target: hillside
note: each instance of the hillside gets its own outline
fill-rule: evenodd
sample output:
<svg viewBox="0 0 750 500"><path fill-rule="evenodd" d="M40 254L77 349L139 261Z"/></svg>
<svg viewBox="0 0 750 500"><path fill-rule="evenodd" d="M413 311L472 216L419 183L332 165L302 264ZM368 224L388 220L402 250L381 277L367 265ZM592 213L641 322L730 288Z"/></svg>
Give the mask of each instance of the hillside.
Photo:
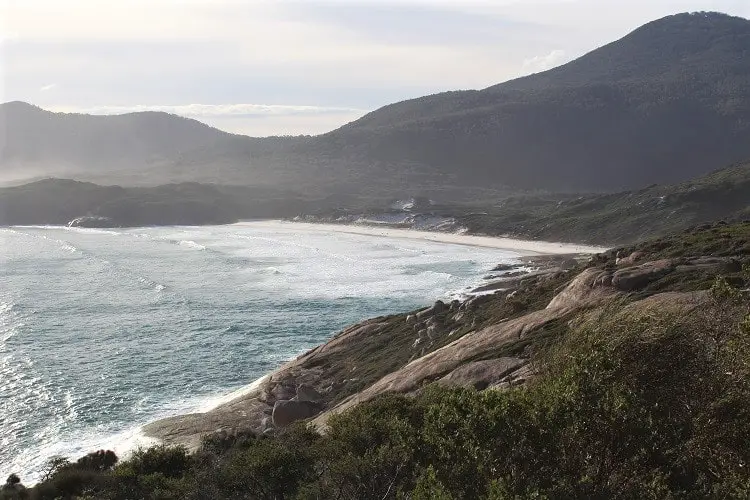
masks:
<svg viewBox="0 0 750 500"><path fill-rule="evenodd" d="M242 166L245 179L249 181L255 173L251 159L256 154L267 154L290 139L276 138L255 139L223 132L197 121L161 112L141 112L110 116L90 115L71 113L53 113L23 102L9 102L0 105L0 178L20 179L38 176L76 177L104 181L108 179L123 179L132 185L185 181L193 178L212 181L217 179L210 170L223 165L222 156L231 155L233 165ZM211 157L207 162L192 170L184 165Z"/></svg>
<svg viewBox="0 0 750 500"><path fill-rule="evenodd" d="M494 202L423 204L403 209L396 203L365 200L339 205L335 211L322 207L304 217L309 221L376 224L410 228L449 231L465 230L472 234L482 234L494 236L510 236L527 239L589 243L604 245L624 244L662 235L694 225L717 220L738 221L750 218L750 163L746 161L682 183L662 186L654 185L643 189L609 194L568 195L560 194L542 194L505 197Z"/></svg>
<svg viewBox="0 0 750 500"><path fill-rule="evenodd" d="M0 150L0 173L13 178L38 176L51 169L56 176L70 176L102 183L153 184L188 181L279 186L288 189L326 194L426 195L446 201L493 197L508 190L538 189L557 192L618 191L641 188L654 183L677 183L707 173L717 165L734 163L750 158L750 21L715 13L674 15L643 26L627 36L556 69L479 90L449 92L388 105L330 133L315 137L254 139L222 133L193 121L157 112L105 117L49 113L17 102L0 106L0 127L6 143Z"/></svg>
<svg viewBox="0 0 750 500"><path fill-rule="evenodd" d="M433 171L455 176L457 182L505 183L517 187L572 191L636 189L650 184L679 182L707 172L714 165L738 162L750 156L750 101L747 97L750 84L750 21L718 14L680 14L649 23L620 40L592 52L562 67L478 91L450 92L387 106L319 140L341 145L367 142L366 155L384 161L410 161L431 166Z"/></svg>
<svg viewBox="0 0 750 500"><path fill-rule="evenodd" d="M547 498L748 498L750 455L750 389L747 359L750 354L750 317L747 302L750 256L750 223L733 225L714 224L596 255L578 266L553 268L520 280L513 287L493 294L372 319L349 327L327 342L284 365L242 396L211 411L167 419L147 426L145 432L178 447L159 446L140 451L120 465L112 452L95 452L75 462L58 461L51 466L49 478L32 490L33 498L239 498L476 499Z"/></svg>
<svg viewBox="0 0 750 500"><path fill-rule="evenodd" d="M343 223L361 223L365 221L408 228L447 231L465 230L470 233L552 241L564 241L606 245L631 243L714 220L741 221L750 218L750 161L731 166L683 183L610 194L570 195L529 195L504 197L492 202L431 204L426 198L405 206L385 197L314 196L262 187L234 186L186 183L147 187L102 186L90 183L59 179L48 179L24 185L0 189L0 225L65 224L78 217L93 216L108 218L111 226L222 224L252 218L301 218L312 222Z"/></svg>
<svg viewBox="0 0 750 500"><path fill-rule="evenodd" d="M498 234L522 234L527 237L550 240L595 241L601 244L622 244L662 235L694 225L722 219L729 221L740 221L750 218L750 203L747 196L750 191L750 163L741 163L680 184L664 186L651 186L644 189L613 194L550 198L511 198L479 215L468 215L459 217L460 222L472 232Z"/></svg>
<svg viewBox="0 0 750 500"><path fill-rule="evenodd" d="M327 200L313 200L292 192L286 192L264 188L222 186L192 183L171 184L154 187L140 187L102 186L92 183L61 179L48 179L24 185L0 189L0 225L65 225L75 219L87 216L105 218L102 224L111 227L124 227L158 225L187 225L226 224L242 219L259 218L290 217L313 206L325 206Z"/></svg>

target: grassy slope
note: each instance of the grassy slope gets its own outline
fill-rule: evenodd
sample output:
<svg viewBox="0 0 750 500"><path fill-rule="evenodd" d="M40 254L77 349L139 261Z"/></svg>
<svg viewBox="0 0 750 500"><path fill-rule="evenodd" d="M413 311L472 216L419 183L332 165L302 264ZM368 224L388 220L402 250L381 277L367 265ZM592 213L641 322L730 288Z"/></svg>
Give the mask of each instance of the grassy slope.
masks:
<svg viewBox="0 0 750 500"><path fill-rule="evenodd" d="M454 216L472 232L495 235L508 234L536 239L614 244L630 243L680 230L690 226L719 219L738 221L750 217L750 162L723 169L685 183L669 186L654 186L641 190L607 195L569 196L533 196L508 199L494 206L438 207L438 213Z"/></svg>

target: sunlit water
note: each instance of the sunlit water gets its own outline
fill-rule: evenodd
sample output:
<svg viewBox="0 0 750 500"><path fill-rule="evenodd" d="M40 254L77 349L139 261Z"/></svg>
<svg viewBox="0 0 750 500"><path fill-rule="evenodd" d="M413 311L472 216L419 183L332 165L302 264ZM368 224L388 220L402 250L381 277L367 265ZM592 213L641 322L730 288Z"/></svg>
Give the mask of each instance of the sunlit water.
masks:
<svg viewBox="0 0 750 500"><path fill-rule="evenodd" d="M139 426L156 418L210 408L220 396L245 385L290 358L322 342L344 326L368 317L411 309L441 298L452 298L480 281L483 273L500 262L510 262L516 254L494 249L321 231L289 225L250 227L240 226L148 228L107 230L28 227L0 228L0 475L17 471L28 484L37 479L43 463L53 455L76 457L98 448L113 448L121 454L137 442Z"/></svg>

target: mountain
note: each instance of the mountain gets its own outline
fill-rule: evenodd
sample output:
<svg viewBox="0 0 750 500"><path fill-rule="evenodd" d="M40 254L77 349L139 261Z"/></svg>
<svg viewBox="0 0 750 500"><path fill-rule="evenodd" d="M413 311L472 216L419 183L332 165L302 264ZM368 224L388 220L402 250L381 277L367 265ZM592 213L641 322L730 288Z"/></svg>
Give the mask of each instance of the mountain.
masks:
<svg viewBox="0 0 750 500"><path fill-rule="evenodd" d="M225 186L191 183L170 184L153 187L137 187L103 186L91 183L64 179L46 179L19 186L0 188L0 225L65 225L76 219L82 218L99 226L122 227L161 225L206 225L231 223L243 219L281 217L291 217L310 208L312 202L316 208L336 200L311 200L296 193L244 186Z"/></svg>
<svg viewBox="0 0 750 500"><path fill-rule="evenodd" d="M649 23L623 38L556 69L497 85L483 90L444 93L387 106L319 140L339 144L361 143L368 157L386 161L410 161L430 166L434 171L454 175L465 181L509 184L517 187L572 191L632 189L655 183L677 182L705 173L714 165L734 163L750 157L750 21L720 14L680 14Z"/></svg>
<svg viewBox="0 0 750 500"><path fill-rule="evenodd" d="M514 234L533 239L590 242L602 244L623 244L663 235L695 225L721 220L739 222L750 218L750 163L741 163L680 184L663 186L655 185L642 189L611 194L559 197L520 197L510 198L482 212L466 210L458 218L459 223L474 233Z"/></svg>
<svg viewBox="0 0 750 500"><path fill-rule="evenodd" d="M276 138L255 139L220 131L195 120L161 112L141 112L110 116L100 116L71 113L53 113L23 102L10 102L0 105L0 175L22 178L24 173L46 177L74 175L91 178L108 179L124 178L134 184L156 184L174 179L188 180L192 177L207 180L211 177L210 172L193 172L185 177L181 171L186 158L191 162L208 155L213 159L202 166L207 169L221 164L221 154L231 154L238 165L242 165L246 177L253 174L251 160L254 154L264 154L290 139Z"/></svg>
<svg viewBox="0 0 750 500"><path fill-rule="evenodd" d="M615 193L579 195L557 194L544 194L513 196L491 203L445 203L413 208L385 202L376 205L374 200L340 203L335 210L322 206L305 218L310 221L345 223L368 221L377 225L452 231L464 230L472 234L513 237L551 241L570 241L603 245L626 244L666 234L693 226L720 220L735 222L750 219L750 161L725 168L686 182L670 185L653 185L642 189Z"/></svg>
<svg viewBox="0 0 750 500"><path fill-rule="evenodd" d="M221 132L194 121L161 113L142 113L105 117L51 113L20 103L5 103L0 109L0 130L6 139L0 155L0 174L15 178L54 169L53 175L71 172L79 179L137 184L191 181L280 186L323 194L337 193L426 194L446 200L494 195L506 188L574 192L634 190L655 183L677 183L709 172L715 165L735 163L750 158L750 20L714 13L678 14L647 24L621 39L558 68L479 90L448 92L388 105L332 132L314 137L252 139Z"/></svg>

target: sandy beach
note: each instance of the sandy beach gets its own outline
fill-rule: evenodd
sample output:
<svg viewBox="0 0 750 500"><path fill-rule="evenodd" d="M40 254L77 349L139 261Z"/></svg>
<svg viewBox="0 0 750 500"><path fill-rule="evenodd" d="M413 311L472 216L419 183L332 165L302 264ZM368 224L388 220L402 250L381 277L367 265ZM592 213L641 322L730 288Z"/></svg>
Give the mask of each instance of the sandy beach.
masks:
<svg viewBox="0 0 750 500"><path fill-rule="evenodd" d="M237 222L233 225L237 226L262 228L267 230L276 228L288 230L354 234L370 236L396 238L414 240L421 240L451 244L510 250L524 256L589 253L591 254L604 252L608 248L568 243L522 240L508 238L413 230L409 229L386 228L360 225L311 223L296 222L277 220Z"/></svg>
<svg viewBox="0 0 750 500"><path fill-rule="evenodd" d="M275 220L242 221L233 225L239 228L256 228L266 232L275 230L299 233L330 234L340 233L442 243L505 250L517 254L521 262L533 262L548 267L565 256L573 256L603 252L606 248L583 245L470 235L355 225L309 223ZM220 429L243 429L259 425L260 421L271 409L262 397L263 387L280 374L290 370L294 371L302 358L317 350L313 349L300 357L291 360L281 367L232 393L213 399L192 414L179 415L153 422L143 427L144 435L167 444L182 444L193 450L198 448L202 436ZM493 293L501 284L495 284L481 293Z"/></svg>

